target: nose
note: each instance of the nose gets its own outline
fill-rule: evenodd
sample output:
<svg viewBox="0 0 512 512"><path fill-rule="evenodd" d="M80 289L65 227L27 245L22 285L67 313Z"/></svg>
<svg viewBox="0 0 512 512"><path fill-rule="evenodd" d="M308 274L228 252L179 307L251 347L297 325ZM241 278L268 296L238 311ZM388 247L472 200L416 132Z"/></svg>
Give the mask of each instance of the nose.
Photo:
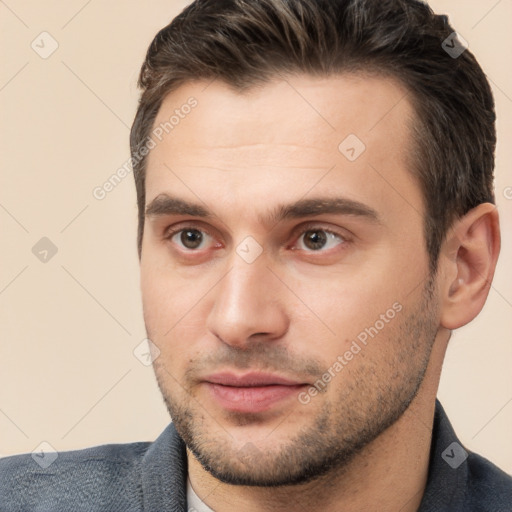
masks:
<svg viewBox="0 0 512 512"><path fill-rule="evenodd" d="M261 256L255 261L251 263L246 262L234 253L231 269L215 288L214 302L207 319L207 328L219 339L230 346L246 350L255 341L271 341L281 338L289 328L289 319L285 306L285 294L283 285L268 267L266 259Z"/></svg>

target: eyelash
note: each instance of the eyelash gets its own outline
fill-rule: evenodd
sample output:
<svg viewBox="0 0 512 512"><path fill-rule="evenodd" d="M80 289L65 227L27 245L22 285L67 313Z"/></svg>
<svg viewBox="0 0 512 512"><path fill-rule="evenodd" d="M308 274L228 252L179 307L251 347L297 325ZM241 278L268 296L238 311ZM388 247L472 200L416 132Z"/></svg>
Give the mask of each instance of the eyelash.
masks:
<svg viewBox="0 0 512 512"><path fill-rule="evenodd" d="M345 245L351 241L349 237L320 225L309 225L305 227L302 227L297 236L293 235L295 240L294 246L302 236L308 232L313 231L322 231L329 235L333 235L341 239L340 246ZM182 226L172 229L165 230L164 239L170 241L175 235L188 230L195 230L204 233L213 238L215 237L209 230L193 225ZM202 249L195 249L181 248L182 251L189 253L199 252ZM321 249L317 250L310 250L305 252L312 254L328 252L326 250Z"/></svg>

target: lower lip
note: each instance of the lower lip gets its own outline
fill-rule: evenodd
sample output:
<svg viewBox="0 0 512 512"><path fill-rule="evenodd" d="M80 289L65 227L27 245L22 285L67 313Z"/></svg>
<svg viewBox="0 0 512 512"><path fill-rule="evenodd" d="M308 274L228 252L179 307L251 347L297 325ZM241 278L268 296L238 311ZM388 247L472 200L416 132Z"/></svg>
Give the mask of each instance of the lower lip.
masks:
<svg viewBox="0 0 512 512"><path fill-rule="evenodd" d="M228 386L207 382L206 384L211 394L214 398L221 406L234 412L256 413L266 411L279 402L285 399L293 396L297 396L300 390L305 385L275 385L252 387L240 387Z"/></svg>

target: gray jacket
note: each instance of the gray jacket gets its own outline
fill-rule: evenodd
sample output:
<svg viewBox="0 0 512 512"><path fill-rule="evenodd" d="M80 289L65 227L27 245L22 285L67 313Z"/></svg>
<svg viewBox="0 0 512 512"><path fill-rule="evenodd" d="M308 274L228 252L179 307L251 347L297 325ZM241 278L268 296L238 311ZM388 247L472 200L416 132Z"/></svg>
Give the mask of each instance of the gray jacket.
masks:
<svg viewBox="0 0 512 512"><path fill-rule="evenodd" d="M186 498L187 464L185 446L171 422L155 442L141 442L129 444L112 444L74 451L61 452L49 466L37 459L45 456L34 454L18 455L0 459L0 512L104 512L108 511L131 512L139 511L154 512L185 512L187 508ZM458 439L440 403L436 399L436 406L427 486L418 512L512 512L512 478L483 457L465 450Z"/></svg>

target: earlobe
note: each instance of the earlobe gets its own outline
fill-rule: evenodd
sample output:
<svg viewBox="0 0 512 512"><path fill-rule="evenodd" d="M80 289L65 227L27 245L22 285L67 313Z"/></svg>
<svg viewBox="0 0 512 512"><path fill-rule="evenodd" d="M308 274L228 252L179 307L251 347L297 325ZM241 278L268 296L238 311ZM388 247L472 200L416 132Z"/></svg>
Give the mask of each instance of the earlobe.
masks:
<svg viewBox="0 0 512 512"><path fill-rule="evenodd" d="M439 262L443 268L439 269L443 276L441 285L442 297L441 326L451 330L461 327L476 317L483 307L487 297L495 270L500 248L499 218L496 206L489 203L484 203L477 206L455 222L448 234L442 247Z"/></svg>

